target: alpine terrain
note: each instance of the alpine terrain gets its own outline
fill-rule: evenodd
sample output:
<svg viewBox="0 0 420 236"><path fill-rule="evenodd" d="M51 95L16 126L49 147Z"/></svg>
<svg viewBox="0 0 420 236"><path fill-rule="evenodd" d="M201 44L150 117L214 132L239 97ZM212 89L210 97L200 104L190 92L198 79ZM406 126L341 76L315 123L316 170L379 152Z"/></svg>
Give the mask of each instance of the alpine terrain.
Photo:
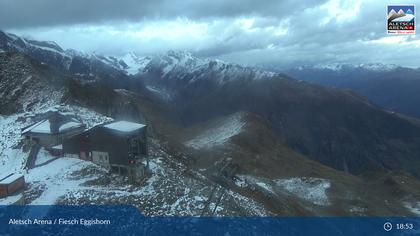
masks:
<svg viewBox="0 0 420 236"><path fill-rule="evenodd" d="M196 57L188 52L175 51L144 57L137 53L130 53L121 57L98 55L63 49L55 43L31 40L0 31L0 174L12 171L25 175L27 185L24 191L25 204L127 204L136 206L147 215L182 215L261 216L266 215L299 216L321 215L330 216L403 216L420 214L420 121L410 116L420 115L410 106L395 106L385 99L392 99L393 94L375 94L377 84L386 79L411 88L416 81L405 78L403 83L394 77L397 72L415 75L419 71L393 68L389 71L371 72L356 67L357 73L378 76L370 80L355 80L340 72L330 72L336 76L343 75L342 86L333 83L319 73L294 71L288 75L271 70L243 66L214 59ZM45 149L40 149L34 169L24 169L28 154L21 136L22 128L40 120L49 110L69 114L89 128L104 122L121 119L147 124L148 153L150 174L143 182L133 184L125 177L90 162L68 154L57 158ZM12 203L13 198L0 199L0 204ZM304 81L336 86L326 87ZM353 90L334 88L348 86Z"/></svg>

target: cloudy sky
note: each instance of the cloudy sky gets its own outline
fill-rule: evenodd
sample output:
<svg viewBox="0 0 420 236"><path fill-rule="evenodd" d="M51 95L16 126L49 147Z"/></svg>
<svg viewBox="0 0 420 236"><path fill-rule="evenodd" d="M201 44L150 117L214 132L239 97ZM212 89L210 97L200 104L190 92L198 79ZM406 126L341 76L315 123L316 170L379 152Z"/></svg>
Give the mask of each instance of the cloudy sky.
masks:
<svg viewBox="0 0 420 236"><path fill-rule="evenodd" d="M265 63L283 65L337 63L390 63L416 67L420 66L420 38L416 36L388 36L385 29L386 23L386 5L392 2L376 0L207 0L47 0L0 0L0 29L34 39L55 41L63 47L118 56L132 51L145 55L164 52L171 49L189 51L199 56L212 57L249 65ZM411 0L405 3L420 4L420 0Z"/></svg>

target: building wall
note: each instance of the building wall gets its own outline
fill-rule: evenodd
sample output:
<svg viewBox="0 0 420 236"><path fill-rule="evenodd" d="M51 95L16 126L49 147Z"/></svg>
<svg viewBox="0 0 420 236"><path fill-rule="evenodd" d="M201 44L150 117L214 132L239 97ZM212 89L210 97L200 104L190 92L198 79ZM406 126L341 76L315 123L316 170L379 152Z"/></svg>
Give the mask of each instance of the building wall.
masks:
<svg viewBox="0 0 420 236"><path fill-rule="evenodd" d="M81 134L85 132L85 126L82 126L82 127L71 129L67 131L64 133L59 134L59 138L60 144L67 138L75 135Z"/></svg>
<svg viewBox="0 0 420 236"><path fill-rule="evenodd" d="M90 138L88 132L84 132L84 133L74 135L63 140L63 152L69 154L75 154L79 155L81 151L90 152Z"/></svg>
<svg viewBox="0 0 420 236"><path fill-rule="evenodd" d="M91 131L90 137L91 151L100 151L107 152L109 156L109 164L125 165L129 165L128 146L127 138L123 136L118 135L112 132L109 132L109 130L101 127Z"/></svg>
<svg viewBox="0 0 420 236"><path fill-rule="evenodd" d="M11 195L19 191L24 189L25 185L25 181L23 176L21 177L12 183L8 185L8 194Z"/></svg>
<svg viewBox="0 0 420 236"><path fill-rule="evenodd" d="M91 154L92 161L106 168L115 167L121 168L131 166L130 161L135 159L135 157L128 155L130 150L129 145L132 138L138 139L140 143L140 147L137 154L137 157L145 157L147 154L146 129L141 129L136 132L127 134L127 133L114 132L114 131L101 126L97 126L81 134L74 135L63 140L63 152L67 154L75 154L80 155L80 151L84 151ZM103 161L105 155L108 159Z"/></svg>
<svg viewBox="0 0 420 236"><path fill-rule="evenodd" d="M96 151L92 151L92 162L93 162L104 167L108 169L110 169L109 153L107 152Z"/></svg>

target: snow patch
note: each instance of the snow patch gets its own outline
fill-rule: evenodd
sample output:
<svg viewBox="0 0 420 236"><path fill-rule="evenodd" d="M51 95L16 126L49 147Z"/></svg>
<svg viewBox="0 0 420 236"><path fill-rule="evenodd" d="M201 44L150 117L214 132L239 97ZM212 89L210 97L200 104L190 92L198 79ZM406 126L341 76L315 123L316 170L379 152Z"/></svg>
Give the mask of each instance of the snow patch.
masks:
<svg viewBox="0 0 420 236"><path fill-rule="evenodd" d="M59 131L61 132L65 131L69 129L75 128L83 126L81 123L73 121L69 121L71 122L68 122L64 124L61 127L60 125Z"/></svg>
<svg viewBox="0 0 420 236"><path fill-rule="evenodd" d="M411 212L417 216L420 216L420 202L405 202L403 203L404 207L405 207Z"/></svg>
<svg viewBox="0 0 420 236"><path fill-rule="evenodd" d="M105 125L104 127L122 132L132 132L142 128L146 126L145 125L127 121L117 121L119 122L115 122Z"/></svg>
<svg viewBox="0 0 420 236"><path fill-rule="evenodd" d="M28 155L24 153L19 149L16 149L18 145L20 138L21 134L20 129L28 125L28 122L23 121L19 122L18 120L20 116L18 115L14 115L5 117L0 116L0 169L0 173L13 173L21 171L23 169L24 161L25 161L23 157Z"/></svg>
<svg viewBox="0 0 420 236"><path fill-rule="evenodd" d="M22 83L23 85L30 81L32 79L32 75L29 75Z"/></svg>
<svg viewBox="0 0 420 236"><path fill-rule="evenodd" d="M82 188L81 184L82 184L89 180L88 178L82 178L78 179L73 176L73 173L94 164L89 162L77 159L63 157L55 160L45 165L30 170L25 176L26 182L34 186L40 185L43 186L44 190L40 196L33 200L30 204L35 205L54 205L58 199L68 193ZM50 160L53 158L45 151L39 153L39 158L42 160Z"/></svg>
<svg viewBox="0 0 420 236"><path fill-rule="evenodd" d="M296 178L283 179L279 179L275 181L277 185L282 188L289 193L297 196L298 197L311 202L317 205L325 206L330 204L327 192L331 185L329 180L317 178L295 177Z"/></svg>
<svg viewBox="0 0 420 236"><path fill-rule="evenodd" d="M242 118L242 114L236 114L229 117L220 124L215 127L209 129L205 131L201 134L189 141L185 143L186 146L191 147L195 149L210 148L214 146L218 146L223 145L228 142L230 138L241 133L245 124Z"/></svg>
<svg viewBox="0 0 420 236"><path fill-rule="evenodd" d="M245 178L242 176L236 176L235 181L235 185L242 188L245 187L249 186L248 185Z"/></svg>
<svg viewBox="0 0 420 236"><path fill-rule="evenodd" d="M53 159L55 159L51 156L50 156L48 152L43 148L41 148L39 152L39 156L38 154L37 157L35 161L35 165L40 165L52 160Z"/></svg>
<svg viewBox="0 0 420 236"><path fill-rule="evenodd" d="M19 201L19 200L23 198L23 195L21 194L16 194L18 195L14 195L3 198L0 198L0 206L3 205L10 205L14 204Z"/></svg>
<svg viewBox="0 0 420 236"><path fill-rule="evenodd" d="M266 183L264 182L256 182L256 186L257 185L262 188L265 189L265 190L275 194L275 193L272 187Z"/></svg>

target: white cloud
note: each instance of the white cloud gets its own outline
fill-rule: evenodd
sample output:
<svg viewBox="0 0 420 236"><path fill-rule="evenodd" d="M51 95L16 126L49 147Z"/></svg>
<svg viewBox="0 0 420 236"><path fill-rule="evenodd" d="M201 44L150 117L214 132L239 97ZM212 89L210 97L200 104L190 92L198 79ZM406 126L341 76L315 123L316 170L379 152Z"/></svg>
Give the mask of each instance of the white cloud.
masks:
<svg viewBox="0 0 420 236"><path fill-rule="evenodd" d="M394 35L390 36L386 36L381 38L368 41L365 41L365 43L370 44L384 45L388 45L402 47L408 46L411 47L420 47L420 39L419 39L414 35Z"/></svg>
<svg viewBox="0 0 420 236"><path fill-rule="evenodd" d="M362 3L362 0L331 0L320 6L320 10L327 13L325 17L321 21L321 25L326 25L331 22L334 21L338 23L344 23L350 21L355 20L359 14Z"/></svg>

